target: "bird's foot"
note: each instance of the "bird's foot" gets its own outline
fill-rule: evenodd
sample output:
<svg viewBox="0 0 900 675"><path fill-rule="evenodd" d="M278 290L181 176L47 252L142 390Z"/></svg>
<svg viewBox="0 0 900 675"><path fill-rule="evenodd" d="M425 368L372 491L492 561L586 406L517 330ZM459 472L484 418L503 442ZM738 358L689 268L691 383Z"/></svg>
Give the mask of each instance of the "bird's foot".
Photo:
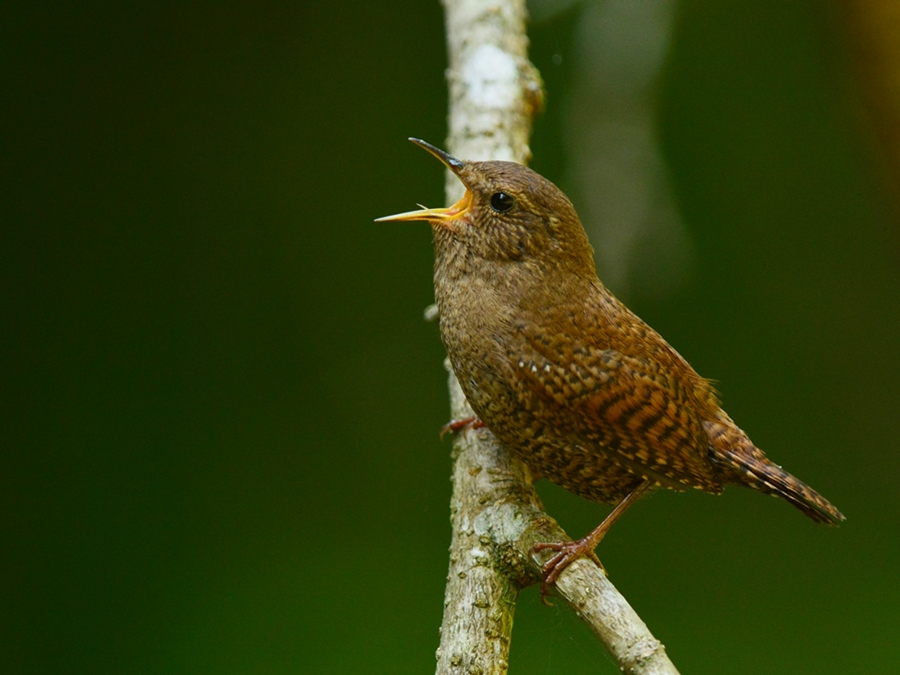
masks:
<svg viewBox="0 0 900 675"><path fill-rule="evenodd" d="M605 569L594 551L596 544L592 541L592 537L589 535L576 541L556 542L543 542L535 544L532 548L533 553L545 550L551 550L557 553L542 565L541 599L544 604L549 606L553 605L547 600L550 590L550 586L555 583L567 566L579 558L585 557L591 560L606 574Z"/></svg>
<svg viewBox="0 0 900 675"><path fill-rule="evenodd" d="M472 416L470 417L458 420L452 420L441 428L440 435L441 440L449 432L454 433L454 434L466 428L478 429L487 427L477 416Z"/></svg>
<svg viewBox="0 0 900 675"><path fill-rule="evenodd" d="M554 584L566 567L580 557L589 557L606 574L605 570L596 555L594 551L609 529L624 512L652 485L652 479L646 479L624 497L607 516L602 523L586 536L576 541L538 543L533 546L532 551L552 550L557 552L542 567L543 578L541 589L541 596L544 604L550 604L547 600L550 585Z"/></svg>

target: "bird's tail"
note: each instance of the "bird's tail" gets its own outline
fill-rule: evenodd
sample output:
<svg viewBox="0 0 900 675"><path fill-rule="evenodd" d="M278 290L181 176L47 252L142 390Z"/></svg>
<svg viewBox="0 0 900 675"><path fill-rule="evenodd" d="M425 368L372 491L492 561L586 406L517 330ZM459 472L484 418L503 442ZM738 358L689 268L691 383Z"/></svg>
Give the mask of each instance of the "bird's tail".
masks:
<svg viewBox="0 0 900 675"><path fill-rule="evenodd" d="M755 447L745 433L732 424L718 422L705 422L712 453L717 463L733 481L786 500L808 517L818 523L836 525L845 520L845 516L825 498L804 483L769 460L762 451Z"/></svg>

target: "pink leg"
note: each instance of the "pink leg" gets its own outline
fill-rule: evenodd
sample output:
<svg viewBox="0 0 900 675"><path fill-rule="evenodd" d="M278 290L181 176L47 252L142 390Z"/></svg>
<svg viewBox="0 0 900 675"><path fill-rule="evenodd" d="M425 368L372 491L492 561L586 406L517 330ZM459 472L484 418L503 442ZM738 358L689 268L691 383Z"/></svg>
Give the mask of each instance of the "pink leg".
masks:
<svg viewBox="0 0 900 675"><path fill-rule="evenodd" d="M459 420L452 420L441 428L440 436L441 440L447 432L456 433L465 428L470 428L475 429L484 428L487 426L476 416L469 417Z"/></svg>
<svg viewBox="0 0 900 675"><path fill-rule="evenodd" d="M575 560L582 557L590 557L602 570L602 566L594 551L609 529L616 521L651 485L651 481L647 479L620 501L599 526L586 536L576 541L539 543L534 545L533 551L551 550L557 552L542 566L543 578L541 588L541 597L544 604L551 605L547 599L551 585L555 583L565 568Z"/></svg>

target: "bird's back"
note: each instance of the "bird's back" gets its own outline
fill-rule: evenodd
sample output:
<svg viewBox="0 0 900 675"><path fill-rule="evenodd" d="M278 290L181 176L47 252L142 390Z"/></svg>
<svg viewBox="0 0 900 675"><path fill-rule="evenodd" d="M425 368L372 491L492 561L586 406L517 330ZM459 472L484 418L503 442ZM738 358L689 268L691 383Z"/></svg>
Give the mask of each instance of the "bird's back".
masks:
<svg viewBox="0 0 900 675"><path fill-rule="evenodd" d="M500 322L494 329L504 332L490 341L499 348L494 360L503 366L469 373L470 400L484 422L538 472L575 493L598 502L616 503L648 477L659 486L680 490L693 488L719 494L725 484L741 484L785 499L816 521L837 522L844 517L820 495L767 459L721 408L714 388L654 330L624 306L598 280L583 289L574 288L552 307L528 307L527 293L522 296L512 320ZM503 383L492 382L500 372Z"/></svg>

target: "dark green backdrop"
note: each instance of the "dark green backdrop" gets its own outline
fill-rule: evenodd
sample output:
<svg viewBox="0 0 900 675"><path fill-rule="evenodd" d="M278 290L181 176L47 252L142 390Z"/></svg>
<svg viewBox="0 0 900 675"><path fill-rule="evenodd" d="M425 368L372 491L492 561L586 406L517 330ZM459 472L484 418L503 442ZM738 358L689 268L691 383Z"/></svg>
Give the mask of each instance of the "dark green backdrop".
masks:
<svg viewBox="0 0 900 675"><path fill-rule="evenodd" d="M442 201L440 168L404 140L411 134L442 144L445 134L445 52L440 4L396 0L372 4L332 2L32 3L5 12L0 33L3 120L0 152L0 662L4 673L424 673L434 668L448 541L449 445L437 439L448 412L438 329L420 318L432 298L430 234L426 225L372 224L376 216ZM897 430L900 395L900 252L897 219L883 194L852 109L836 27L815 2L683 2L660 101L660 130L682 213L697 250L690 283L673 298L631 303L705 375L719 379L728 411L775 458L833 500L849 517L841 529L817 528L781 503L736 488L723 496L659 494L637 506L602 545L605 566L685 673L896 673L900 565ZM522 597L512 649L513 673L615 673L603 651L563 607L543 608L530 588ZM566 98L566 40L578 11L531 28L534 58L548 83L548 111L536 128L534 166L556 181L564 176L558 108ZM605 510L541 483L546 505L574 535L594 526Z"/></svg>

